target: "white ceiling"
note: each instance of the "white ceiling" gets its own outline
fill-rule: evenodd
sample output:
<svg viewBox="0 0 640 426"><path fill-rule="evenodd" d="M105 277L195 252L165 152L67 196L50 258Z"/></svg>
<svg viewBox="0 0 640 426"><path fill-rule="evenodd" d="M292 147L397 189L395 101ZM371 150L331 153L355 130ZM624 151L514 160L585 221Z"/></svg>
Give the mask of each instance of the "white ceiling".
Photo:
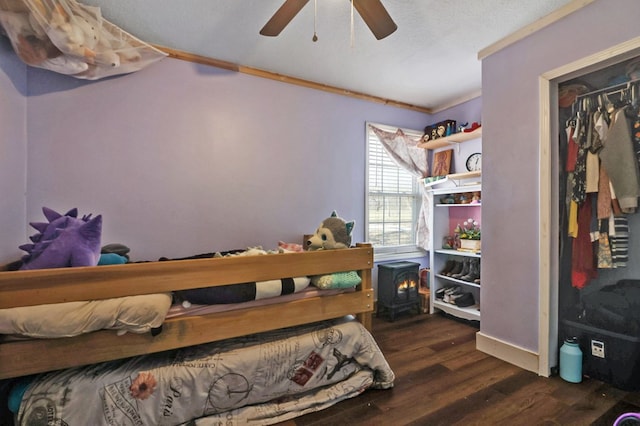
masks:
<svg viewBox="0 0 640 426"><path fill-rule="evenodd" d="M477 96L481 88L481 66L477 52L523 27L538 20L572 0L383 0L383 4L398 26L398 30L384 40L376 40L357 13L354 17L354 37L351 41L350 10L350 0L317 0L317 42L312 41L314 29L314 0L310 1L277 38L260 36L259 31L285 0L79 0L85 4L99 6L105 18L146 42L237 64L434 110Z"/></svg>

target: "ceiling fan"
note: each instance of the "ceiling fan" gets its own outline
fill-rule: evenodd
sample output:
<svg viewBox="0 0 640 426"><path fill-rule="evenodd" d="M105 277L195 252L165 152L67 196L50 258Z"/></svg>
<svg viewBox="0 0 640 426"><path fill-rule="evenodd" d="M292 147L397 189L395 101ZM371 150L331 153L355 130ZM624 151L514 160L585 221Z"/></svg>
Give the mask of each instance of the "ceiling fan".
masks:
<svg viewBox="0 0 640 426"><path fill-rule="evenodd" d="M397 26L388 13L382 4L380 0L350 0L355 8L374 35L379 40L384 38L393 33L397 28ZM260 31L260 34L266 36L277 36L310 0L286 0L283 4L275 13Z"/></svg>

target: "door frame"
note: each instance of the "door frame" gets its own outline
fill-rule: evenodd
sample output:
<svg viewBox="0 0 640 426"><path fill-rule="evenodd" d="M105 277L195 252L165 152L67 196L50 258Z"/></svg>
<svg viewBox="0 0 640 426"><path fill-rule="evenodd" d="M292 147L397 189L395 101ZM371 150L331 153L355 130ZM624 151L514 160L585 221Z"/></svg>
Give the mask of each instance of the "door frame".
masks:
<svg viewBox="0 0 640 426"><path fill-rule="evenodd" d="M557 164L553 142L557 140L558 130L558 84L576 77L595 71L636 56L640 55L640 36L544 73L539 78L539 115L540 119L539 146L539 228L540 232L539 251L539 341L538 374L547 377L551 374L551 369L557 365L558 337L558 282L559 278L557 237L559 232L558 203L558 181L553 177L558 176Z"/></svg>

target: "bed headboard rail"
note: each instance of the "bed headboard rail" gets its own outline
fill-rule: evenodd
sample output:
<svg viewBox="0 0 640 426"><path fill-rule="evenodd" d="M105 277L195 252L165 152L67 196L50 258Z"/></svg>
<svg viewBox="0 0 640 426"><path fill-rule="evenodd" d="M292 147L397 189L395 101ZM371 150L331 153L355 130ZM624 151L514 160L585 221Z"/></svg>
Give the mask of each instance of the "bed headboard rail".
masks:
<svg viewBox="0 0 640 426"><path fill-rule="evenodd" d="M0 273L0 309L5 308L85 300L95 300L125 296L165 292L238 283L357 270L366 273L373 267L373 246L364 243L348 249L254 256L244 256L190 260L137 263L132 264L4 272Z"/></svg>
<svg viewBox="0 0 640 426"><path fill-rule="evenodd" d="M371 331L374 297L371 280L371 269L373 265L373 247L366 243L349 249L231 258L160 262L86 268L70 268L0 273L0 308L81 300L89 300L243 282L356 270L361 274L362 282L353 292L291 301L284 303L197 316L172 318L165 322L159 335L128 333L119 337L113 330L101 330L69 338L24 340L0 342L0 379L20 376L146 354L319 321L353 315Z"/></svg>

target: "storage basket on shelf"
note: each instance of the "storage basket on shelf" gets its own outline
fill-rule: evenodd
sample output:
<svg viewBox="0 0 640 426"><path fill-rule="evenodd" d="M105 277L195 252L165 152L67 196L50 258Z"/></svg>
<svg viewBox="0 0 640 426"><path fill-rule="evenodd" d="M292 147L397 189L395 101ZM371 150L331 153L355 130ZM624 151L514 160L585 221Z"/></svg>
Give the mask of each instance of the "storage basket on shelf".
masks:
<svg viewBox="0 0 640 426"><path fill-rule="evenodd" d="M462 250L475 251L480 251L481 249L481 240L461 239L460 242L460 247Z"/></svg>

